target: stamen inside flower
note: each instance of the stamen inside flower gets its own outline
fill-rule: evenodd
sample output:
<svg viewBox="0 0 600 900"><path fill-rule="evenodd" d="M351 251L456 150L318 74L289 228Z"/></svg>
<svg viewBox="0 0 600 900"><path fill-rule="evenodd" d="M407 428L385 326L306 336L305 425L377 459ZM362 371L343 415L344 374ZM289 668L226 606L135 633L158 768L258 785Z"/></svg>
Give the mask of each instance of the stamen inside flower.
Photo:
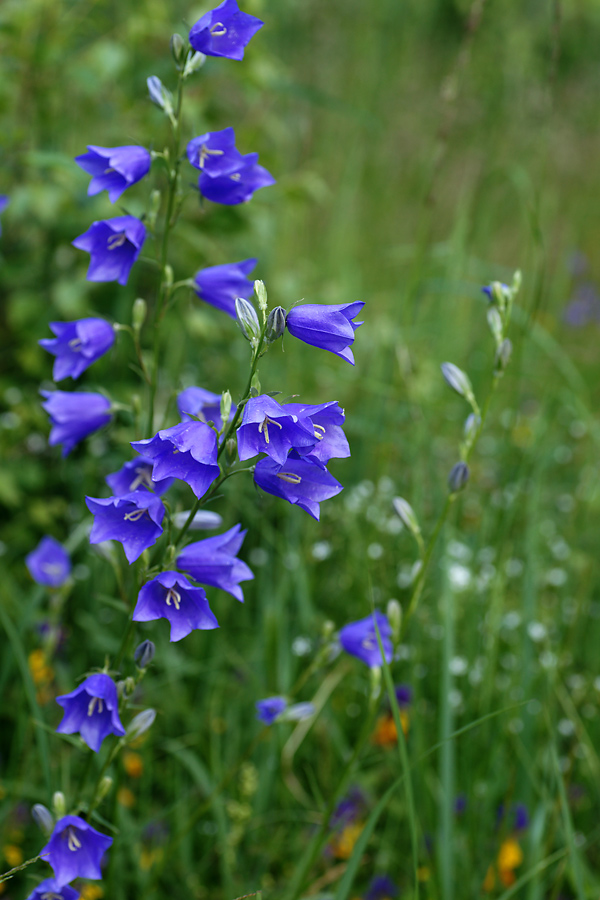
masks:
<svg viewBox="0 0 600 900"><path fill-rule="evenodd" d="M90 701L88 705L88 710L87 714L89 717L93 715L96 704L98 705L98 712L100 715L103 711L103 699L98 697L93 697Z"/></svg>
<svg viewBox="0 0 600 900"><path fill-rule="evenodd" d="M227 28L221 22L217 22L212 25L210 29L210 32L213 37L218 36L224 36L227 32Z"/></svg>
<svg viewBox="0 0 600 900"><path fill-rule="evenodd" d="M150 471L147 467L139 467L135 469L136 478L131 483L129 487L130 492L136 490L140 485L144 485L149 488L152 487L152 481Z"/></svg>
<svg viewBox="0 0 600 900"><path fill-rule="evenodd" d="M127 236L124 231L119 233L111 235L107 241L107 248L111 250L115 249L123 245L127 240Z"/></svg>
<svg viewBox="0 0 600 900"><path fill-rule="evenodd" d="M294 473L277 473L275 476L291 484L298 484L302 482L302 477Z"/></svg>
<svg viewBox="0 0 600 900"><path fill-rule="evenodd" d="M181 602L181 595L178 591L173 588L170 588L167 593L165 598L166 604L170 606L172 600L174 606L177 611L179 611Z"/></svg>
<svg viewBox="0 0 600 900"><path fill-rule="evenodd" d="M216 149L212 149L208 148L206 144L203 144L200 150L199 157L199 168L203 170L206 159L210 156L219 156L224 154L223 150Z"/></svg>
<svg viewBox="0 0 600 900"><path fill-rule="evenodd" d="M232 178L230 179L236 181L240 181L241 179L241 174L239 173L234 173L228 177Z"/></svg>
<svg viewBox="0 0 600 900"><path fill-rule="evenodd" d="M367 636L361 643L362 647L367 650L373 650L377 648L377 643L376 638L372 636Z"/></svg>
<svg viewBox="0 0 600 900"><path fill-rule="evenodd" d="M42 570L49 575L54 576L58 576L62 574L63 570L62 565L55 563L44 563L41 567Z"/></svg>
<svg viewBox="0 0 600 900"><path fill-rule="evenodd" d="M68 343L69 348L74 351L80 351L82 342L80 338L77 337L70 340Z"/></svg>
<svg viewBox="0 0 600 900"><path fill-rule="evenodd" d="M115 171L114 167L109 167L105 169L103 174L109 174Z"/></svg>
<svg viewBox="0 0 600 900"><path fill-rule="evenodd" d="M62 894L58 894L54 892L46 892L41 895L41 900L64 900L63 896Z"/></svg>
<svg viewBox="0 0 600 900"><path fill-rule="evenodd" d="M322 440L325 435L325 429L323 426L313 423L314 433L315 436L318 440Z"/></svg>
<svg viewBox="0 0 600 900"><path fill-rule="evenodd" d="M73 826L69 826L66 830L66 835L69 850L74 852L80 849L82 845Z"/></svg>
<svg viewBox="0 0 600 900"><path fill-rule="evenodd" d="M265 441L268 445L270 442L268 430L268 424L276 425L280 429L282 429L282 424L266 415L264 419L259 425L259 433L264 434Z"/></svg>
<svg viewBox="0 0 600 900"><path fill-rule="evenodd" d="M137 509L124 515L124 519L127 521L136 522L140 520L144 514L148 513L148 509Z"/></svg>

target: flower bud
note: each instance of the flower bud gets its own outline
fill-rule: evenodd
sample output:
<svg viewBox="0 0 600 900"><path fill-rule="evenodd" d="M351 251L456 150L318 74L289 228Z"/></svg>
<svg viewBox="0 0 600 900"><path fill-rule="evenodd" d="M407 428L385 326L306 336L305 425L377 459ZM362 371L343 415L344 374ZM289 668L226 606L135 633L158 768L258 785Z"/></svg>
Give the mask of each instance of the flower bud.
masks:
<svg viewBox="0 0 600 900"><path fill-rule="evenodd" d="M286 313L282 307L278 306L271 310L267 319L266 338L268 344L271 344L283 335L285 329Z"/></svg>
<svg viewBox="0 0 600 900"><path fill-rule="evenodd" d="M184 79L188 77L203 66L206 61L206 55L198 51L196 51L187 58L183 72L183 77Z"/></svg>
<svg viewBox="0 0 600 900"><path fill-rule="evenodd" d="M229 465L236 461L237 453L237 439L234 437L232 437L227 440L226 445L226 459Z"/></svg>
<svg viewBox="0 0 600 900"><path fill-rule="evenodd" d="M380 696L382 675L381 666L376 665L370 667L370 697L371 701L375 701Z"/></svg>
<svg viewBox="0 0 600 900"><path fill-rule="evenodd" d="M124 681L124 692L126 696L131 695L135 689L136 685L135 679L129 675Z"/></svg>
<svg viewBox="0 0 600 900"><path fill-rule="evenodd" d="M164 110L167 115L173 116L173 94L165 87L157 76L150 76L147 80L147 84L150 98L155 104Z"/></svg>
<svg viewBox="0 0 600 900"><path fill-rule="evenodd" d="M420 535L420 527L416 516L410 504L403 497L397 497L393 499L392 503L394 510L408 530L414 535Z"/></svg>
<svg viewBox="0 0 600 900"><path fill-rule="evenodd" d="M281 721L301 721L315 715L316 709L313 703L309 702L301 702L289 706L283 713L280 718Z"/></svg>
<svg viewBox="0 0 600 900"><path fill-rule="evenodd" d="M109 776L104 776L98 788L96 799L98 803L106 797L110 790L113 784L113 779Z"/></svg>
<svg viewBox="0 0 600 900"><path fill-rule="evenodd" d="M37 803L32 807L31 814L36 824L45 835L49 836L52 832L54 828L54 820L49 810L42 804Z"/></svg>
<svg viewBox="0 0 600 900"><path fill-rule="evenodd" d="M58 791L53 794L52 805L54 814L57 819L63 818L66 814L66 803L65 798L63 792Z"/></svg>
<svg viewBox="0 0 600 900"><path fill-rule="evenodd" d="M468 465L464 462L460 461L453 466L448 477L448 487L451 494L457 493L464 489L469 479L470 472Z"/></svg>
<svg viewBox="0 0 600 900"><path fill-rule="evenodd" d="M156 711L153 709L146 709L133 718L126 731L126 736L128 741L132 741L139 737L148 730L149 730L154 722L156 715Z"/></svg>
<svg viewBox="0 0 600 900"><path fill-rule="evenodd" d="M182 37L178 33L174 33L170 40L170 50L177 70L180 72L185 64L187 53L186 45Z"/></svg>
<svg viewBox="0 0 600 900"><path fill-rule="evenodd" d="M266 316L267 306L267 292L264 283L260 280L255 280L254 285L254 291L256 295L259 309L263 315L263 321Z"/></svg>
<svg viewBox="0 0 600 900"><path fill-rule="evenodd" d="M155 655L155 646L153 642L149 640L145 640L137 646L134 652L134 659L137 665L141 669L145 669L152 661Z"/></svg>
<svg viewBox="0 0 600 900"><path fill-rule="evenodd" d="M497 350L495 363L496 363L496 372L504 372L510 360L512 352L512 342L507 337L500 345Z"/></svg>
<svg viewBox="0 0 600 900"><path fill-rule="evenodd" d="M502 317L497 307L493 306L488 308L487 315L488 324L494 338L497 348L502 343L503 335L503 326Z"/></svg>
<svg viewBox="0 0 600 900"><path fill-rule="evenodd" d="M463 432L465 439L472 439L475 435L481 424L481 417L473 413L471 413L465 421L463 428Z"/></svg>
<svg viewBox="0 0 600 900"><path fill-rule="evenodd" d="M256 311L253 306L249 301L242 298L236 298L235 303L236 316L239 327L246 339L252 342L258 341L260 334L260 327Z"/></svg>
<svg viewBox="0 0 600 900"><path fill-rule="evenodd" d="M137 298L134 302L132 310L132 323L133 327L136 332L140 331L145 321L147 313L147 306L146 301L142 298Z"/></svg>
<svg viewBox="0 0 600 900"><path fill-rule="evenodd" d="M392 641L394 645L398 643L400 637L402 618L402 608L398 600L394 599L390 599L387 604L386 611L387 617L392 630Z"/></svg>
<svg viewBox="0 0 600 900"><path fill-rule="evenodd" d="M195 515L189 528L191 530L209 530L219 528L222 523L222 517L216 512L205 510L199 510ZM178 530L185 524L190 514L191 509L176 513L173 517L173 523Z"/></svg>
<svg viewBox="0 0 600 900"><path fill-rule="evenodd" d="M332 636L335 630L335 624L330 620L326 620L323 625L321 633L324 640L329 640Z"/></svg>
<svg viewBox="0 0 600 900"><path fill-rule="evenodd" d="M150 199L149 210L147 220L147 224L150 231L154 231L161 203L161 192L158 190L153 190L150 195Z"/></svg>
<svg viewBox="0 0 600 900"><path fill-rule="evenodd" d="M442 374L447 384L456 392L467 399L473 394L471 383L467 375L457 366L449 362L446 362L441 365Z"/></svg>
<svg viewBox="0 0 600 900"><path fill-rule="evenodd" d="M224 391L221 396L220 407L220 412L223 425L223 431L226 427L230 416L232 404L232 398L229 391Z"/></svg>

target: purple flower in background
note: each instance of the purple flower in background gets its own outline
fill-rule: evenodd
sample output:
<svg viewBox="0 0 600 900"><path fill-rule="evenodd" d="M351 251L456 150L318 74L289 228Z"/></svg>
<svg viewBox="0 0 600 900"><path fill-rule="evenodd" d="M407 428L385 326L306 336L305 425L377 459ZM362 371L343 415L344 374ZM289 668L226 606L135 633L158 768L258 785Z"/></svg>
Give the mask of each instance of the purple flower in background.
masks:
<svg viewBox="0 0 600 900"><path fill-rule="evenodd" d="M118 710L118 699L116 685L108 675L100 673L91 675L71 693L57 697L56 701L64 710L64 716L56 731L65 734L79 733L82 739L93 751L98 752L103 741L110 733L119 736L125 735L125 731L120 720Z"/></svg>
<svg viewBox="0 0 600 900"><path fill-rule="evenodd" d="M187 156L190 164L212 178L231 174L244 165L244 158L235 145L235 134L232 126L220 131L209 132L193 139L187 145Z"/></svg>
<svg viewBox="0 0 600 900"><path fill-rule="evenodd" d="M110 408L110 401L102 395L97 393L82 392L44 391L43 389L40 393L47 399L41 405L49 415L52 428L49 437L50 447L59 444L63 444L62 455L67 456L76 444L111 421Z"/></svg>
<svg viewBox="0 0 600 900"><path fill-rule="evenodd" d="M514 823L514 827L516 831L526 830L529 825L529 814L526 805L522 803L517 803L513 805Z"/></svg>
<svg viewBox="0 0 600 900"><path fill-rule="evenodd" d="M257 713L256 718L266 725L270 725L280 717L287 707L287 702L285 698L280 696L275 696L255 702Z"/></svg>
<svg viewBox="0 0 600 900"><path fill-rule="evenodd" d="M257 264L257 259L251 258L238 263L226 264L208 267L197 272L194 277L195 291L198 297L205 302L219 309L235 319L236 318L235 301L237 297L248 299L253 291L253 283L247 277Z"/></svg>
<svg viewBox="0 0 600 900"><path fill-rule="evenodd" d="M56 883L60 889L77 877L93 879L101 879L102 875L100 865L104 852L113 844L113 839L97 831L79 816L68 815L58 820L48 843L40 852L40 856L44 857L53 868Z"/></svg>
<svg viewBox="0 0 600 900"><path fill-rule="evenodd" d="M240 61L244 55L244 49L254 35L264 24L260 19L239 10L236 0L225 0L218 7L202 16L192 28L189 34L190 45L196 50L208 56L223 57Z"/></svg>
<svg viewBox="0 0 600 900"><path fill-rule="evenodd" d="M282 468L272 459L264 458L255 465L254 482L266 492L282 498L293 504L297 504L318 521L320 514L319 503L338 494L344 488L327 470L304 460L288 458Z"/></svg>
<svg viewBox="0 0 600 900"><path fill-rule="evenodd" d="M379 611L375 611L372 615L347 625L340 630L339 637L342 648L348 653L363 661L370 667L382 666L382 658L375 628L375 620L378 627L385 656L385 660L389 663L393 655L393 649L390 637L392 632L391 627L386 616Z"/></svg>
<svg viewBox="0 0 600 900"><path fill-rule="evenodd" d="M56 336L52 339L41 339L37 343L56 357L53 369L53 377L56 382L69 376L76 379L93 363L111 348L115 339L114 327L107 321L97 318L87 318L70 322L50 322L50 327Z"/></svg>
<svg viewBox="0 0 600 900"><path fill-rule="evenodd" d="M285 463L290 450L294 448L306 453L316 445L317 438L310 422L299 422L296 415L282 406L275 400L267 395L261 395L249 400L244 407L241 426L237 429L238 453L241 461L247 460L261 453L265 453L281 466Z"/></svg>
<svg viewBox="0 0 600 900"><path fill-rule="evenodd" d="M0 214L2 213L9 203L10 202L10 198L6 195L0 195ZM2 234L2 230L0 225L0 235Z"/></svg>
<svg viewBox="0 0 600 900"><path fill-rule="evenodd" d="M412 703L413 691L411 686L406 684L400 684L395 686L395 694L397 703L400 708L404 708L408 706Z"/></svg>
<svg viewBox="0 0 600 900"><path fill-rule="evenodd" d="M177 558L177 566L188 573L197 581L203 584L219 588L229 593L241 602L244 602L243 592L239 586L240 582L254 579L254 575L247 565L237 557L246 534L246 530L240 530L242 526L238 524L222 534L189 544Z"/></svg>
<svg viewBox="0 0 600 900"><path fill-rule="evenodd" d="M93 176L87 191L89 196L97 194L103 190L107 190L110 202L115 203L127 188L141 180L149 172L151 164L151 156L148 150L140 146L126 146L110 148L88 145L88 153L75 157L75 161L85 171Z"/></svg>
<svg viewBox="0 0 600 900"><path fill-rule="evenodd" d="M457 795L454 801L453 805L453 809L454 813L458 816L463 814L466 810L467 806L467 800L466 795L462 793Z"/></svg>
<svg viewBox="0 0 600 900"><path fill-rule="evenodd" d="M178 641L195 629L206 630L218 628L218 623L209 606L204 589L191 584L185 576L173 571L166 571L141 587L132 620L144 622L164 618L168 619L171 625L170 642Z"/></svg>
<svg viewBox="0 0 600 900"><path fill-rule="evenodd" d="M600 321L600 296L597 288L595 284L591 282L585 282L578 285L563 312L563 319L565 323L572 327L583 327L592 322L596 322Z"/></svg>
<svg viewBox="0 0 600 900"><path fill-rule="evenodd" d="M105 480L116 497L141 489L148 489L159 495L165 493L171 485L174 479L169 478L158 481L152 481L153 460L142 456L123 464L121 469L106 476Z"/></svg>
<svg viewBox="0 0 600 900"><path fill-rule="evenodd" d="M214 431L204 423L188 421L160 431L152 438L130 443L133 448L153 460L153 479L159 480L172 477L185 481L191 488L197 498L201 498L221 472L217 460L217 437Z"/></svg>
<svg viewBox="0 0 600 900"><path fill-rule="evenodd" d="M243 156L239 167L233 172L227 175L214 177L201 173L198 184L200 193L210 201L225 205L235 205L249 201L255 191L261 188L275 184L275 179L264 167L258 164L258 153L250 153Z"/></svg>
<svg viewBox="0 0 600 900"><path fill-rule="evenodd" d="M333 458L346 458L350 456L349 444L341 426L345 419L345 412L335 400L321 405L308 405L296 403L288 403L283 405L283 409L295 415L301 424L306 423L311 427L317 442L308 452L300 450L298 446L294 448L300 456L324 468L327 462Z"/></svg>
<svg viewBox="0 0 600 900"><path fill-rule="evenodd" d="M349 304L329 305L306 304L294 307L286 314L286 326L292 335L306 343L332 352L354 365L354 357L350 346L354 341L356 329L364 323L353 321L365 304L361 300Z"/></svg>
<svg viewBox="0 0 600 900"><path fill-rule="evenodd" d="M27 900L77 900L80 896L79 891L68 885L64 885L60 887L54 878L48 878L40 883L27 898Z"/></svg>
<svg viewBox="0 0 600 900"><path fill-rule="evenodd" d="M165 509L160 499L147 490L138 490L118 497L98 498L86 497L86 505L95 518L90 535L90 543L100 543L107 540L115 540L122 543L127 560L131 564L141 555L143 551L153 545L163 531L161 524L165 513Z"/></svg>
<svg viewBox="0 0 600 900"><path fill-rule="evenodd" d="M399 889L389 876L385 875L378 875L373 877L364 896L364 900L390 900L398 895Z"/></svg>
<svg viewBox="0 0 600 900"><path fill-rule="evenodd" d="M366 811L366 800L364 794L358 787L354 786L349 790L348 794L339 801L333 813L329 824L331 828L341 830L354 821L363 817Z"/></svg>
<svg viewBox="0 0 600 900"><path fill-rule="evenodd" d="M62 545L50 536L44 536L36 548L25 557L27 567L34 581L40 584L56 588L62 586L67 579L71 571L71 562L68 554Z"/></svg>
<svg viewBox="0 0 600 900"><path fill-rule="evenodd" d="M193 417L205 423L212 421L219 432L223 425L220 408L221 399L220 395L199 387L192 386L183 390L177 397L177 406L183 422L190 421ZM232 404L229 420L230 422L236 411L236 405Z"/></svg>
<svg viewBox="0 0 600 900"><path fill-rule="evenodd" d="M117 281L122 285L126 285L130 271L140 252L146 236L146 230L142 221L132 216L128 215L94 222L88 230L73 241L72 245L90 253L91 259L87 274L87 280L96 282Z"/></svg>

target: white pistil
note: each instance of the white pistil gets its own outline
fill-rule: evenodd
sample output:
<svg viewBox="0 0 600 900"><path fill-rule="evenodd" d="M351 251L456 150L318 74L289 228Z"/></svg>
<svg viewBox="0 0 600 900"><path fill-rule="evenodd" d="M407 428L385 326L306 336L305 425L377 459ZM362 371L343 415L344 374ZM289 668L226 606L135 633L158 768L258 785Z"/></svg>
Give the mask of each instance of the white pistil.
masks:
<svg viewBox="0 0 600 900"><path fill-rule="evenodd" d="M216 149L212 149L208 148L206 144L203 144L200 150L199 159L199 168L203 170L206 159L210 156L219 156L224 154L223 150Z"/></svg>
<svg viewBox="0 0 600 900"><path fill-rule="evenodd" d="M146 467L139 467L134 470L136 477L130 485L129 490L132 491L136 490L140 485L144 485L148 487L152 487L152 483L150 473Z"/></svg>
<svg viewBox="0 0 600 900"><path fill-rule="evenodd" d="M109 167L105 169L103 174L109 174L115 171L114 167Z"/></svg>
<svg viewBox="0 0 600 900"><path fill-rule="evenodd" d="M121 233L114 234L109 237L107 241L107 247L109 250L113 250L123 245L127 240L127 236L125 232L119 232Z"/></svg>
<svg viewBox="0 0 600 900"><path fill-rule="evenodd" d="M46 892L41 895L41 900L63 900L63 895L50 891L51 892Z"/></svg>
<svg viewBox="0 0 600 900"><path fill-rule="evenodd" d="M376 639L370 636L362 640L361 645L365 650L371 650L376 649L377 645Z"/></svg>
<svg viewBox="0 0 600 900"><path fill-rule="evenodd" d="M173 588L170 588L167 593L165 598L166 604L170 606L172 600L174 606L177 611L179 611L181 602L181 594Z"/></svg>
<svg viewBox="0 0 600 900"><path fill-rule="evenodd" d="M210 32L213 37L226 35L227 29L222 23L218 22L211 26Z"/></svg>
<svg viewBox="0 0 600 900"><path fill-rule="evenodd" d="M73 827L69 826L67 829L66 833L68 845L68 849L73 852L80 850L82 845Z"/></svg>
<svg viewBox="0 0 600 900"><path fill-rule="evenodd" d="M265 416L264 420L259 424L259 433L264 434L265 441L268 445L270 443L268 429L268 424L276 425L280 429L282 429L282 424L277 421L272 419L268 416Z"/></svg>
<svg viewBox="0 0 600 900"><path fill-rule="evenodd" d="M124 514L124 520L128 521L135 522L139 521L148 511L147 509L137 509L137 510Z"/></svg>
<svg viewBox="0 0 600 900"><path fill-rule="evenodd" d="M90 701L88 705L88 710L87 715L92 716L94 712L96 704L98 704L98 712L100 715L103 711L103 699L98 697L93 697Z"/></svg>
<svg viewBox="0 0 600 900"><path fill-rule="evenodd" d="M301 476L294 473L277 473L276 477L277 477L291 484L299 484L302 480Z"/></svg>
<svg viewBox="0 0 600 900"><path fill-rule="evenodd" d="M319 440L323 439L325 435L325 429L323 426L313 423L314 433L315 437Z"/></svg>
<svg viewBox="0 0 600 900"><path fill-rule="evenodd" d="M80 338L77 337L72 339L67 343L70 349L76 352L80 351L82 342Z"/></svg>
<svg viewBox="0 0 600 900"><path fill-rule="evenodd" d="M49 575L60 575L63 570L61 565L56 563L46 563L41 566L42 570Z"/></svg>

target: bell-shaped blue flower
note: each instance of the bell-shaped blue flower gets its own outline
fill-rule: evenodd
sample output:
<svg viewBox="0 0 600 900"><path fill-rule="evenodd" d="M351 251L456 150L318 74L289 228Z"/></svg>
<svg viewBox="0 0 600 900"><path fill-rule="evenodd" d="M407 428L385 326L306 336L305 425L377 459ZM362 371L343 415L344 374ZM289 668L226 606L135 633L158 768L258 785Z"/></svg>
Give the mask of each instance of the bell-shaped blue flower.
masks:
<svg viewBox="0 0 600 900"><path fill-rule="evenodd" d="M192 417L206 423L212 421L219 432L223 425L220 406L221 402L221 396L217 394L200 387L190 386L178 394L177 401L178 408L182 421L191 421ZM233 418L237 407L232 403L229 420Z"/></svg>
<svg viewBox="0 0 600 900"><path fill-rule="evenodd" d="M244 55L244 49L254 35L265 23L253 16L240 11L236 0L225 0L218 7L202 16L191 29L189 36L190 45L196 50L208 56L223 57L240 61Z"/></svg>
<svg viewBox="0 0 600 900"><path fill-rule="evenodd" d="M261 188L275 184L275 179L264 167L258 164L258 153L250 153L243 156L240 165L235 171L223 176L211 177L207 174L201 173L198 184L200 192L204 197L213 202L225 205L236 205L249 201L255 191Z"/></svg>
<svg viewBox="0 0 600 900"><path fill-rule="evenodd" d="M194 289L198 297L205 302L219 309L235 319L236 318L235 303L236 298L248 299L253 291L253 282L247 277L257 264L257 259L251 258L238 263L224 264L205 268L197 272L194 277Z"/></svg>
<svg viewBox="0 0 600 900"><path fill-rule="evenodd" d="M121 737L126 734L119 717L117 689L112 679L106 674L98 673L90 676L71 693L56 697L56 702L64 708L64 717L55 731L66 734L79 733L82 739L93 751L98 752L103 741L110 733Z"/></svg>
<svg viewBox="0 0 600 900"><path fill-rule="evenodd" d="M345 413L336 401L332 401L318 405L311 405L296 403L285 403L282 408L296 416L300 424L310 424L317 442L308 452L295 447L296 452L305 459L323 467L331 458L346 458L350 456L349 444L341 426L345 420Z"/></svg>
<svg viewBox="0 0 600 900"><path fill-rule="evenodd" d="M27 898L27 900L79 900L80 892L68 885L59 886L54 878L48 878L40 883Z"/></svg>
<svg viewBox="0 0 600 900"><path fill-rule="evenodd" d="M393 655L393 649L391 639L392 630L386 615L376 610L373 614L355 622L349 624L341 629L339 633L339 638L342 648L348 653L360 659L370 667L380 666L383 664L375 627L375 621L378 627L385 656L385 660L389 663Z"/></svg>
<svg viewBox="0 0 600 900"><path fill-rule="evenodd" d="M397 886L388 875L382 874L373 877L364 896L364 900L392 900L399 895L399 890Z"/></svg>
<svg viewBox="0 0 600 900"><path fill-rule="evenodd" d="M275 696L256 701L255 705L257 713L256 718L266 725L270 725L280 717L287 707L287 700L281 696Z"/></svg>
<svg viewBox="0 0 600 900"><path fill-rule="evenodd" d="M152 438L131 442L132 447L153 461L153 479L159 480L172 477L185 481L191 488L197 498L201 498L219 475L220 469L217 460L217 436L209 426L200 422L189 421L161 430Z"/></svg>
<svg viewBox="0 0 600 900"><path fill-rule="evenodd" d="M171 624L170 642L178 641L194 630L208 630L218 628L218 623L207 601L205 591L200 587L192 585L184 575L173 571L168 571L162 573L141 588L133 616L133 621L146 622L165 617Z"/></svg>
<svg viewBox="0 0 600 900"><path fill-rule="evenodd" d="M94 522L90 535L90 544L99 543L109 540L115 540L122 543L127 560L131 564L147 549L154 544L162 532L162 521L164 517L165 509L160 499L144 488L121 496L105 498L86 497L86 504L94 517Z"/></svg>
<svg viewBox="0 0 600 900"><path fill-rule="evenodd" d="M42 390L40 393L47 399L41 405L50 416L51 428L49 439L50 447L59 444L63 444L62 455L67 456L76 444L111 421L110 408L110 401L99 393L79 392L47 391Z"/></svg>
<svg viewBox="0 0 600 900"><path fill-rule="evenodd" d="M338 494L344 488L326 469L305 460L288 457L284 466L280 466L272 459L264 458L255 465L254 482L266 492L282 498L293 504L297 504L318 521L320 514L319 503Z"/></svg>
<svg viewBox="0 0 600 900"><path fill-rule="evenodd" d="M151 156L148 150L140 146L126 146L110 148L88 145L88 152L75 158L78 165L85 171L93 176L88 188L88 195L95 195L103 190L107 190L110 202L115 203L127 188L141 180L149 172L151 164Z"/></svg>
<svg viewBox="0 0 600 900"><path fill-rule="evenodd" d="M353 321L365 304L361 300L348 304L328 305L306 304L293 307L286 315L286 326L291 334L305 343L327 350L345 359L354 366L354 357L350 346L354 341L356 329L363 323Z"/></svg>
<svg viewBox="0 0 600 900"><path fill-rule="evenodd" d="M220 131L209 132L193 139L187 145L187 156L190 164L212 178L228 175L238 170L244 163L244 158L235 145L235 133L233 127L229 127Z"/></svg>
<svg viewBox="0 0 600 900"><path fill-rule="evenodd" d="M118 281L122 286L126 284L132 267L139 255L146 236L146 230L142 221L132 216L128 215L94 222L88 230L73 241L72 245L90 253L91 258L86 280L96 282Z"/></svg>
<svg viewBox="0 0 600 900"><path fill-rule="evenodd" d="M124 464L121 469L106 476L105 480L116 497L138 490L147 489L160 496L167 491L173 482L174 478L169 478L158 481L152 481L153 459L141 456Z"/></svg>
<svg viewBox="0 0 600 900"><path fill-rule="evenodd" d="M297 416L292 412L287 410L268 395L261 395L249 400L244 407L241 426L237 429L238 452L240 460L244 461L264 452L282 466L286 461L289 451L293 448L306 452L313 448L318 441L310 421L299 421Z"/></svg>
<svg viewBox="0 0 600 900"><path fill-rule="evenodd" d="M55 588L62 586L69 576L71 569L71 563L68 553L60 543L50 536L44 536L37 547L25 557L27 567L34 581L40 584Z"/></svg>
<svg viewBox="0 0 600 900"><path fill-rule="evenodd" d="M2 213L9 203L10 202L10 198L6 195L0 195L0 214ZM2 229L0 225L0 236L2 233Z"/></svg>
<svg viewBox="0 0 600 900"><path fill-rule="evenodd" d="M56 824L49 841L39 854L43 858L51 865L57 886L61 889L76 878L101 879L102 875L100 865L105 852L113 842L112 838L97 831L82 818L72 815L68 815L61 818Z"/></svg>
<svg viewBox="0 0 600 900"><path fill-rule="evenodd" d="M38 341L41 346L56 357L53 369L53 380L59 381L69 376L76 379L91 365L112 347L115 339L115 331L112 325L105 320L97 318L87 318L70 322L50 322L50 327L56 336L52 339L42 339Z"/></svg>
<svg viewBox="0 0 600 900"><path fill-rule="evenodd" d="M217 587L229 593L242 603L244 601L243 592L239 586L240 582L254 579L254 575L247 565L237 557L246 533L239 524L222 534L189 544L177 558L177 566L185 571L202 584Z"/></svg>

